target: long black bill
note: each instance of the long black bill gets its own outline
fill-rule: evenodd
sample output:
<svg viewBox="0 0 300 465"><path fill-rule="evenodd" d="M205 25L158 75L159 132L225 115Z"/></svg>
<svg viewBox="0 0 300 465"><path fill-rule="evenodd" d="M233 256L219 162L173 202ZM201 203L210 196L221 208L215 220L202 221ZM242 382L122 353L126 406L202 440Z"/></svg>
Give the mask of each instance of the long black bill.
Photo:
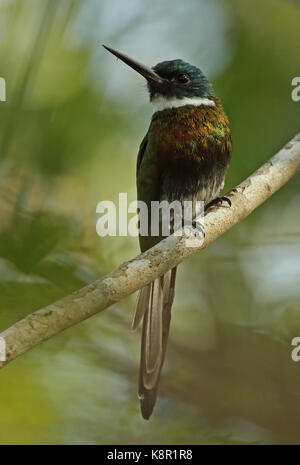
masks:
<svg viewBox="0 0 300 465"><path fill-rule="evenodd" d="M104 48L121 60L140 74L148 80L152 80L158 82L163 82L163 79L157 74L149 67L138 62L124 54L121 53L111 48L104 45L103 46Z"/></svg>

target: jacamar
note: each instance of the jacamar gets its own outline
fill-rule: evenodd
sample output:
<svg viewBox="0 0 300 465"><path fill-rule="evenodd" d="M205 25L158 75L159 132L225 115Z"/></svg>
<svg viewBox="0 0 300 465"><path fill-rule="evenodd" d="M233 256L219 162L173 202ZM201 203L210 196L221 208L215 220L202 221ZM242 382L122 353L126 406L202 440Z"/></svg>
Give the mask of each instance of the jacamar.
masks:
<svg viewBox="0 0 300 465"><path fill-rule="evenodd" d="M179 59L161 62L152 68L148 67L113 49L103 46L109 51L140 74L147 80L147 84L154 110L149 129L140 146L137 161L137 186L138 200L144 201L150 210L151 201L197 200L203 201L206 208L223 199L230 203L229 199L217 197L224 184L225 173L230 161L232 145L228 119L220 101L215 95L212 85L199 68ZM139 382L139 395L143 417L148 420L155 405L159 380L165 356L170 323L171 311L174 295L176 268L174 268L140 290L133 322L134 330L143 318ZM140 246L142 252L154 246L162 237L140 236Z"/></svg>

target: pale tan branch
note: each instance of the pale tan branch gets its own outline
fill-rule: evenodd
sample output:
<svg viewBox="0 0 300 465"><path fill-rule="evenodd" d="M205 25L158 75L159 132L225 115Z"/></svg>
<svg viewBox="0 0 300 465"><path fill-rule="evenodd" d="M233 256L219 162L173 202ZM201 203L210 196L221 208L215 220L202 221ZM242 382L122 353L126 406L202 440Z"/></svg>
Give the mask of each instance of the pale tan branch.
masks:
<svg viewBox="0 0 300 465"><path fill-rule="evenodd" d="M182 236L171 236L161 242L151 249L135 258L123 264L114 271L91 284L44 308L29 315L0 334L6 343L7 353L7 360L1 364L5 365L20 355L58 333L80 322L101 311L142 287L206 246L242 220L292 178L300 169L300 133L290 142L277 154L237 187L226 195L231 198L232 206L214 207L205 217L205 240L201 246L190 247L190 238L186 233Z"/></svg>

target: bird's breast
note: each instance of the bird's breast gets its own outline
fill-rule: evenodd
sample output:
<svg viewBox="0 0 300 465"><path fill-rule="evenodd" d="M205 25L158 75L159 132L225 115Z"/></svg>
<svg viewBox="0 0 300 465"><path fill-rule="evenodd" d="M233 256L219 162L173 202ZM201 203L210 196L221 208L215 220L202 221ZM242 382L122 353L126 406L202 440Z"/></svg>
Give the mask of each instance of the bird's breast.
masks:
<svg viewBox="0 0 300 465"><path fill-rule="evenodd" d="M159 112L152 120L151 135L151 141L152 149L156 154L162 178L162 195L170 200L195 197L206 202L217 195L223 185L225 172L230 160L231 148L231 140L228 120L221 106L217 104L216 107L187 107Z"/></svg>

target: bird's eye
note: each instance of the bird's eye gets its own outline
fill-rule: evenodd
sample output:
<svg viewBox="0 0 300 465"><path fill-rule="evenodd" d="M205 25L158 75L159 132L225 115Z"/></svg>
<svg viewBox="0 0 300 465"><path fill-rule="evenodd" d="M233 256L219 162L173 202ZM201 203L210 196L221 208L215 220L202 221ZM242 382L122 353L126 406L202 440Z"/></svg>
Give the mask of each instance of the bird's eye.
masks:
<svg viewBox="0 0 300 465"><path fill-rule="evenodd" d="M179 73L177 77L177 81L182 84L188 84L186 83L190 82L190 78L188 74L184 73Z"/></svg>

